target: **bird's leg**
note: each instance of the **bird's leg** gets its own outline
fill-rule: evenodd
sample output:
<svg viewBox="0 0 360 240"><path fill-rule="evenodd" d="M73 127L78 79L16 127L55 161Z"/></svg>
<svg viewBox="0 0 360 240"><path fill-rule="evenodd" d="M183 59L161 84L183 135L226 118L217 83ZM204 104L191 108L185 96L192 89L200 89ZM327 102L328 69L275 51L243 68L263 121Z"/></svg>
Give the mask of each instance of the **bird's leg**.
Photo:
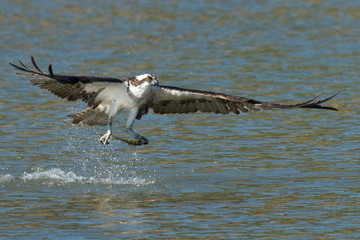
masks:
<svg viewBox="0 0 360 240"><path fill-rule="evenodd" d="M110 119L108 123L108 129L106 133L100 138L100 142L105 146L110 143L112 132L112 119Z"/></svg>
<svg viewBox="0 0 360 240"><path fill-rule="evenodd" d="M146 144L150 141L148 139L140 135L132 130L132 126L134 122L138 112L138 108L135 108L130 110L126 126L127 132L133 136L137 140L139 144Z"/></svg>
<svg viewBox="0 0 360 240"><path fill-rule="evenodd" d="M132 135L133 135L136 140L137 140L139 144L146 144L150 141L148 139L140 135L132 130L131 127L127 127L127 132Z"/></svg>

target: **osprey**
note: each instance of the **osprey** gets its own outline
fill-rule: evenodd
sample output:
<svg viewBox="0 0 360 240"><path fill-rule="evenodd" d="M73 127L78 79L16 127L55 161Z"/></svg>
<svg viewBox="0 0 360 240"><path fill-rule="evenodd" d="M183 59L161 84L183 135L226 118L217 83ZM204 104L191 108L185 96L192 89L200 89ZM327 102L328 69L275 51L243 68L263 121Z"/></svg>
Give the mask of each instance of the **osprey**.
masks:
<svg viewBox="0 0 360 240"><path fill-rule="evenodd" d="M59 97L70 101L74 101L79 99L87 103L88 108L77 113L68 116L73 118L72 124L82 123L88 125L93 125L108 126L107 132L100 138L100 142L105 146L110 142L112 135L112 124L114 117L124 109L129 109L129 113L126 125L127 132L133 136L134 140L126 139L117 137L113 137L134 145L148 144L148 139L131 130L135 119L140 120L142 116L147 114L150 108L154 113L161 114L176 114L200 112L209 112L225 114L233 113L237 114L251 110L270 109L275 108L282 109L305 108L336 110L336 108L320 105L336 96L337 93L325 99L316 101L317 97L305 102L289 105L258 101L250 98L227 95L227 94L206 91L202 91L170 86L160 85L156 77L151 74L144 74L134 77L125 78L121 79L108 77L90 76L71 76L54 74L51 63L48 67L48 73L43 72L37 65L33 57L30 58L35 69L30 69L20 61L21 66L10 63L13 67L22 72L22 75L32 77L31 83L49 91Z"/></svg>

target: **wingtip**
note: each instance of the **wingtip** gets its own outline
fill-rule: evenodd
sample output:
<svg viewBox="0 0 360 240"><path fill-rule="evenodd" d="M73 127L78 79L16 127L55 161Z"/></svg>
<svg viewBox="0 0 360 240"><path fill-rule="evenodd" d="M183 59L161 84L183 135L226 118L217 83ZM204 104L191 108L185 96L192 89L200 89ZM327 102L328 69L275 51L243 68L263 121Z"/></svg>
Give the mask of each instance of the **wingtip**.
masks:
<svg viewBox="0 0 360 240"><path fill-rule="evenodd" d="M52 68L52 67L51 63L48 67L48 69L50 76L54 76Z"/></svg>
<svg viewBox="0 0 360 240"><path fill-rule="evenodd" d="M322 109L330 110L334 111L338 111L338 109L333 107L327 107L321 106Z"/></svg>
<svg viewBox="0 0 360 240"><path fill-rule="evenodd" d="M336 96L341 92L339 91L334 94L324 99L320 100L316 102L313 102L315 99L319 97L319 96L315 98L310 101L304 103L300 105L300 108L304 108L321 109L330 110L334 111L338 111L338 109L333 107L326 106L322 106L321 104L326 102L330 100Z"/></svg>
<svg viewBox="0 0 360 240"><path fill-rule="evenodd" d="M31 69L23 63L24 62L19 61L19 65L14 64L12 63L8 63L12 66L17 70L28 73L32 75L37 75L49 77L53 77L53 71L51 65L49 67L49 71L50 73L48 74L44 72L40 69L35 61L34 57L31 54L31 61L33 65L37 71L35 71ZM18 73L16 74L24 75L24 73Z"/></svg>

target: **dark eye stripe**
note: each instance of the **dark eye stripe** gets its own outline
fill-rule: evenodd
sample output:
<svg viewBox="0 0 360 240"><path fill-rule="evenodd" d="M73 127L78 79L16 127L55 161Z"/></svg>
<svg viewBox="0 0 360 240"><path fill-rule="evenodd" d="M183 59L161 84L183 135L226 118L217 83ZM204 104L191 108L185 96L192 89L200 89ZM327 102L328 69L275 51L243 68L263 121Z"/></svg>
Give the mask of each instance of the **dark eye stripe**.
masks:
<svg viewBox="0 0 360 240"><path fill-rule="evenodd" d="M140 85L146 81L147 80L143 79L141 80L135 80L131 81L131 84L135 86L139 86Z"/></svg>

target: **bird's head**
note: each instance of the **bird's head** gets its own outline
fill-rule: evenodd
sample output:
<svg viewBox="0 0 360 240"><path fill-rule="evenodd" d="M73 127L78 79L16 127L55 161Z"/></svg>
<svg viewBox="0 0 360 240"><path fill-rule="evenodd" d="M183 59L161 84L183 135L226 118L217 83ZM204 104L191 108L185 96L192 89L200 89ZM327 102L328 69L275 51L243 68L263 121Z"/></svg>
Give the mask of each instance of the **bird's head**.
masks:
<svg viewBox="0 0 360 240"><path fill-rule="evenodd" d="M149 74L143 74L135 77L135 80L131 83L134 85L143 85L144 83L144 86L156 86L158 85L158 81L155 75Z"/></svg>
<svg viewBox="0 0 360 240"><path fill-rule="evenodd" d="M141 99L149 95L152 90L153 86L158 86L158 82L156 76L155 76L151 74L143 74L135 77L129 78L128 87L127 91L132 93L136 98Z"/></svg>

